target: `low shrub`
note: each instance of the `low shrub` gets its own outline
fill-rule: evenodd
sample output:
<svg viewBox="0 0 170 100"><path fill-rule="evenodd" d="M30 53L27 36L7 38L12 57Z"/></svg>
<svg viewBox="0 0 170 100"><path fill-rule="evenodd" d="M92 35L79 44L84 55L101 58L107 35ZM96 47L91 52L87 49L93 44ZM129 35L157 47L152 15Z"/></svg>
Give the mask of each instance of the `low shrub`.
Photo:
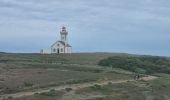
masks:
<svg viewBox="0 0 170 100"><path fill-rule="evenodd" d="M64 89L68 92L72 91L72 88L66 88Z"/></svg>

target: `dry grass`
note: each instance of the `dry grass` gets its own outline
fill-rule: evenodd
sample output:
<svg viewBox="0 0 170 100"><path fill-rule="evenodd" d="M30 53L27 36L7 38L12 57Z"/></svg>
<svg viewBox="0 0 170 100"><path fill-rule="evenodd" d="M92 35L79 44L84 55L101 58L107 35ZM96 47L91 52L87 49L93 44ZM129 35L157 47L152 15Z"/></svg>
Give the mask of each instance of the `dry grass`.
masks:
<svg viewBox="0 0 170 100"><path fill-rule="evenodd" d="M0 94L9 93L14 93L20 91L24 91L48 87L61 85L66 84L73 84L87 82L106 79L107 80L112 79L116 80L122 78L122 79L129 78L130 75L126 75L114 73L107 72L107 70L95 65L99 60L107 57L112 55L109 53L86 53L82 54L60 55L51 55L29 54L16 54L0 53Z"/></svg>

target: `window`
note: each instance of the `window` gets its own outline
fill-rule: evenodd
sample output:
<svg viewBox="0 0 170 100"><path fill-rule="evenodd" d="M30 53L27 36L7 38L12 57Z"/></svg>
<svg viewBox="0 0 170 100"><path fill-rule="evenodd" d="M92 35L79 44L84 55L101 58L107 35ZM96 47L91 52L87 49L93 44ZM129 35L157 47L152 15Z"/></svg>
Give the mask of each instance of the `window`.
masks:
<svg viewBox="0 0 170 100"><path fill-rule="evenodd" d="M57 44L57 46L60 46L60 44Z"/></svg>
<svg viewBox="0 0 170 100"><path fill-rule="evenodd" d="M56 52L56 49L53 49L53 52Z"/></svg>
<svg viewBox="0 0 170 100"><path fill-rule="evenodd" d="M61 48L61 52L63 52L63 48Z"/></svg>

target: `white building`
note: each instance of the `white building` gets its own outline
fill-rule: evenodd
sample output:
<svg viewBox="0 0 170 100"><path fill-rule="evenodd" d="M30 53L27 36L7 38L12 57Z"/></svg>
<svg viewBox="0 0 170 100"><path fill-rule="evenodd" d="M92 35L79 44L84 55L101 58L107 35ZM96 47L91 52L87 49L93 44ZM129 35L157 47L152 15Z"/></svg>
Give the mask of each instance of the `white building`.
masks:
<svg viewBox="0 0 170 100"><path fill-rule="evenodd" d="M73 46L69 45L68 40L68 33L66 29L66 27L62 27L61 32L60 30L61 39L60 40L55 42L51 47L50 49L44 49L40 51L42 54L59 54L68 53L72 53L72 47Z"/></svg>

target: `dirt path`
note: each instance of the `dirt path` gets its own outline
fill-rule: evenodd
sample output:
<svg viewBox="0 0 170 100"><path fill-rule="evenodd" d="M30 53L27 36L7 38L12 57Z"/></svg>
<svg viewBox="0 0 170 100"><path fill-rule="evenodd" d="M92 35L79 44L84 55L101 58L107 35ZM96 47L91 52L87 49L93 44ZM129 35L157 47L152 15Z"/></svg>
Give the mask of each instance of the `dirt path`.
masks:
<svg viewBox="0 0 170 100"><path fill-rule="evenodd" d="M128 81L135 81L133 80L118 80L116 81L104 81L96 82L86 83L80 84L66 85L61 86L51 87L47 89L40 89L36 91L24 92L19 92L14 94L10 94L0 95L0 100L3 100L4 97L9 97L18 98L20 97L34 95L36 93L50 92L48 91L52 89L59 90L61 90L67 88L72 88L74 90L82 88L84 88L92 86L96 84L101 85L107 85L109 83L114 83L112 84L120 83L124 83ZM150 76L146 77L143 77L142 80L149 81L147 80L152 80L156 78L155 76Z"/></svg>

